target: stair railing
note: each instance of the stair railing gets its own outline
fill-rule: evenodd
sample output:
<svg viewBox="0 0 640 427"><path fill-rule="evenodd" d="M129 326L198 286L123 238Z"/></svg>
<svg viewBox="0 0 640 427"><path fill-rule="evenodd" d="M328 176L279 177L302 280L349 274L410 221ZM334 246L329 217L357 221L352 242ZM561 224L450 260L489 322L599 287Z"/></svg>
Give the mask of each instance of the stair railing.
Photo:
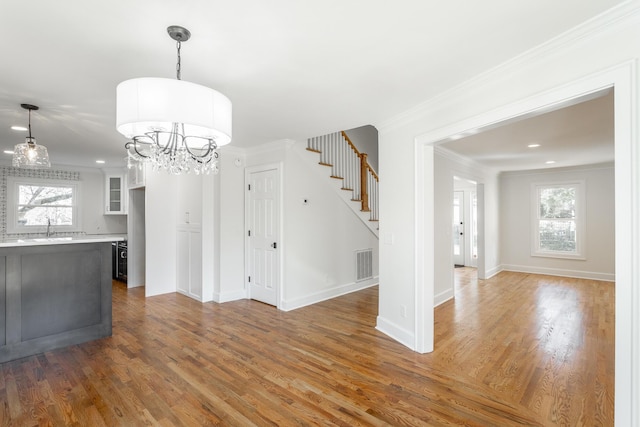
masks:
<svg viewBox="0 0 640 427"><path fill-rule="evenodd" d="M331 168L331 178L343 180L342 189L352 191L352 200L361 202L361 211L370 213L369 217L370 221L378 221L378 196L379 178L368 162L366 153L362 153L358 150L345 132L343 131L308 139L307 150L319 153L320 157L320 164Z"/></svg>

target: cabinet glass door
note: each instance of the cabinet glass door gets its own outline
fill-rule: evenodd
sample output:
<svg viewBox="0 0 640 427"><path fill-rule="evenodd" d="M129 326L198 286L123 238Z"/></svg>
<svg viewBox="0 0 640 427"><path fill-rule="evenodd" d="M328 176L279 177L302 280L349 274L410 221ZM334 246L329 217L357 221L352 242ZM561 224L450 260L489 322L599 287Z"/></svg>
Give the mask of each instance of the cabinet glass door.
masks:
<svg viewBox="0 0 640 427"><path fill-rule="evenodd" d="M121 197L122 185L120 177L109 177L109 212L120 212L122 209L121 203L122 199Z"/></svg>

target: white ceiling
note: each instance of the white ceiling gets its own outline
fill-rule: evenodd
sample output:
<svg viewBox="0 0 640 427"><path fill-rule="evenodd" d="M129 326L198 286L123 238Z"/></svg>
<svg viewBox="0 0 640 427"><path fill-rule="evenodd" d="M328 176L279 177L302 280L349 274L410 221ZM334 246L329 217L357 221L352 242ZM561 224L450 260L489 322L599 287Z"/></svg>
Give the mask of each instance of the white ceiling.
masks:
<svg viewBox="0 0 640 427"><path fill-rule="evenodd" d="M512 0L462 1L405 0L394 2L386 0L234 0L193 0L181 2L162 0L115 0L100 2L69 0L54 2L47 0L1 0L0 23L5 38L0 63L0 149L8 149L23 140L25 134L10 130L10 125L26 125L27 115L19 103L34 103L42 108L32 116L33 135L48 148L53 164L92 167L96 159L107 160L106 166L122 164L125 140L115 129L115 86L123 80L142 76L175 77L176 45L165 33L168 25L181 25L191 30L192 38L182 47L182 78L217 89L232 99L234 111L233 146L246 147L283 138L300 139L379 122L400 113L441 92L546 41L616 5L624 0L542 0L516 3Z"/></svg>
<svg viewBox="0 0 640 427"><path fill-rule="evenodd" d="M444 141L441 147L470 159L496 171L510 171L564 167L580 165L614 162L614 91L610 89L598 93L596 97L562 108L530 117L512 120L507 123L497 124L488 129L478 129L477 133L459 138L456 134L448 141ZM539 147L527 147L534 144Z"/></svg>

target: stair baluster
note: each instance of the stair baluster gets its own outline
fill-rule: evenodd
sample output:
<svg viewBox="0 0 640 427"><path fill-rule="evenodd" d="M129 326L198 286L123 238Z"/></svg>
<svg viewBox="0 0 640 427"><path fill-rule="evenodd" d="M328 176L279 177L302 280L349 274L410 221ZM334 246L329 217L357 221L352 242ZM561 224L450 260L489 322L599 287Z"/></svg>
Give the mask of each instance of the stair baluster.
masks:
<svg viewBox="0 0 640 427"><path fill-rule="evenodd" d="M379 185L379 178L368 163L366 153L360 153L350 140L344 131L316 137L309 138L307 146L310 151L319 152L320 164L331 167L331 178L342 179L342 189L352 191L352 200L360 202L361 212L369 212L370 221L378 221Z"/></svg>

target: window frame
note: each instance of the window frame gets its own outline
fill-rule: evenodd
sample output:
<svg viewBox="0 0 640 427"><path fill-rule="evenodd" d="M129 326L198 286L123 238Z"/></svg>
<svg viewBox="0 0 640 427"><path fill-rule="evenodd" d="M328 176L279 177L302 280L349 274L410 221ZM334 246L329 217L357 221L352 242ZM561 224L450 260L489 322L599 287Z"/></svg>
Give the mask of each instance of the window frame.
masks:
<svg viewBox="0 0 640 427"><path fill-rule="evenodd" d="M584 180L572 180L570 181L538 183L532 183L531 188L531 256L578 260L586 260L586 205L585 190L586 184ZM550 221L554 219L540 218L540 196L541 190L549 188L575 188L575 214L574 219L576 227L576 248L574 252L544 250L540 248L540 220Z"/></svg>
<svg viewBox="0 0 640 427"><path fill-rule="evenodd" d="M81 182L79 181L18 177L8 176L7 181L6 225L6 234L38 234L47 232L47 225L31 225L33 226L22 225L18 223L19 186L24 185L34 186L65 187L71 188L72 192L72 225L61 225L51 224L51 231L57 233L74 232L81 231L82 224L80 212Z"/></svg>

